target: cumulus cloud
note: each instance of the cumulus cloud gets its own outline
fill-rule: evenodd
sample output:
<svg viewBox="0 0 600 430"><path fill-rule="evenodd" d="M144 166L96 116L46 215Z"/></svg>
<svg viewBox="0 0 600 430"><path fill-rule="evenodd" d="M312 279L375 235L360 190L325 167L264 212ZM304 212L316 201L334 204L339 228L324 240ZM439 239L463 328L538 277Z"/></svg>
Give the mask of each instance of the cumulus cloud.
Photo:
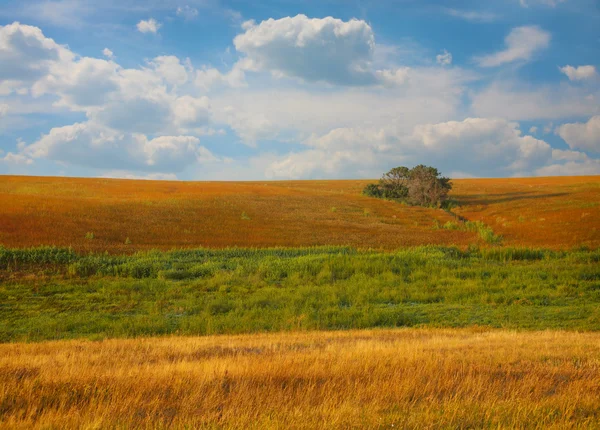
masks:
<svg viewBox="0 0 600 430"><path fill-rule="evenodd" d="M186 68L176 56L159 56L150 61L149 64L157 73L161 77L168 83L172 85L182 85L186 83L188 79L188 73Z"/></svg>
<svg viewBox="0 0 600 430"><path fill-rule="evenodd" d="M536 173L545 167L567 170L568 163L594 165L584 152L552 150L546 142L522 134L514 120L600 115L597 90L590 86L563 84L534 89L499 83L473 94L471 108L465 105L465 94L470 82L481 78L471 71L451 66L451 54L444 50L436 59L441 67L397 66L391 56L373 61L374 38L372 30L363 20L309 19L303 16L245 24L235 43L241 58L228 69L222 71L205 66L195 69L189 60L167 55L156 57L133 69L120 66L111 54L97 59L78 55L44 36L37 28L18 25L9 32L0 26L0 40L9 44L0 45L0 59L22 58L20 66L34 71L26 78L0 79L0 94L9 94L11 119L23 109L21 105L32 102L48 108L50 104L86 117L84 121L51 129L30 145L23 144L1 158L3 165L28 165L41 158L66 164L88 166L119 175L169 177L196 164L220 179L226 174L266 175L273 178L373 177L395 165L433 164L448 173L481 176L499 176ZM222 134L227 126L245 143L256 148L254 156L229 163L199 144L207 135ZM280 146L265 155L260 141L278 142ZM26 44L14 41L28 33L33 38ZM283 79L269 79L269 75L296 78L296 83ZM314 81L331 84L326 91ZM41 48L33 55L30 48L37 43ZM468 115L480 117L460 120Z"/></svg>
<svg viewBox="0 0 600 430"><path fill-rule="evenodd" d="M196 87L204 91L209 91L214 88L224 88L222 87L238 88L245 87L247 84L245 78L245 69L249 68L248 64L248 60L241 60L235 63L229 72L223 73L215 68L207 67L197 70L194 82Z"/></svg>
<svg viewBox="0 0 600 430"><path fill-rule="evenodd" d="M592 79L597 76L596 69L593 65L588 65L575 67L569 65L559 68L559 70L568 77L570 81L576 81Z"/></svg>
<svg viewBox="0 0 600 430"><path fill-rule="evenodd" d="M468 118L462 121L452 121L444 123L423 125L416 127L413 134L429 151L433 151L439 158L452 157L457 169L467 171L471 169L484 167L502 170L527 172L534 167L545 164L551 156L551 147L546 142L536 139L531 136L522 136L518 124L501 119L475 118Z"/></svg>
<svg viewBox="0 0 600 430"><path fill-rule="evenodd" d="M569 150L552 149L552 161L549 165L541 167L535 170L534 174L538 176L559 176L596 175L600 174L600 160L591 158L584 152Z"/></svg>
<svg viewBox="0 0 600 430"><path fill-rule="evenodd" d="M492 54L479 57L475 59L478 64L483 67L496 67L508 63L519 61L527 61L531 59L535 53L549 46L551 34L537 26L523 26L512 29L505 39L506 49Z"/></svg>
<svg viewBox="0 0 600 430"><path fill-rule="evenodd" d="M22 154L9 152L4 156L0 158L0 162L8 166L21 166L32 165L33 163L32 159ZM0 152L0 156L2 155Z"/></svg>
<svg viewBox="0 0 600 430"><path fill-rule="evenodd" d="M110 59L112 59L114 58L114 54L113 51L108 48L104 48L102 52L104 56Z"/></svg>
<svg viewBox="0 0 600 430"><path fill-rule="evenodd" d="M438 54L436 57L436 62L441 65L443 66L452 64L452 54L450 53L446 50L444 50L442 54Z"/></svg>
<svg viewBox="0 0 600 430"><path fill-rule="evenodd" d="M162 136L151 139L144 135L136 133L122 133L98 124L88 122L50 129L49 133L44 135L36 142L23 148L20 155L32 159L42 158L98 168L113 168L117 169L166 172L182 171L187 165L215 159L213 155L205 148L201 146L198 138L193 136Z"/></svg>
<svg viewBox="0 0 600 430"><path fill-rule="evenodd" d="M579 149L587 151L600 152L600 115L592 117L587 123L575 123L563 124L555 130L572 149Z"/></svg>
<svg viewBox="0 0 600 430"><path fill-rule="evenodd" d="M156 34L158 31L162 26L162 24L158 22L153 18L151 18L147 20L140 20L136 26L138 31L142 33L152 33Z"/></svg>
<svg viewBox="0 0 600 430"><path fill-rule="evenodd" d="M118 89L117 74L119 67L116 63L102 59L83 57L74 61L54 63L50 68L47 75L36 82L32 88L32 94L37 97L46 94L57 94L60 98L60 105L79 110L103 104L107 101L110 94Z"/></svg>
<svg viewBox="0 0 600 430"><path fill-rule="evenodd" d="M539 168L534 172L538 176L571 176L594 175L600 175L600 160L594 159L590 159L584 162L578 162L570 161L563 164L553 164Z"/></svg>
<svg viewBox="0 0 600 430"><path fill-rule="evenodd" d="M344 85L366 85L375 83L375 78L369 70L375 47L374 35L370 26L364 21L354 19L346 22L330 17L319 19L311 19L304 15L276 19L269 19L258 24L250 21L243 24L244 33L235 37L234 44L237 50L246 55L256 70L267 70L278 76L294 77L313 82L318 81Z"/></svg>
<svg viewBox="0 0 600 430"><path fill-rule="evenodd" d="M102 168L115 168L145 170L157 170L162 173L179 170L186 165L211 159L212 154L199 144L198 136L209 134L210 102L207 97L197 97L187 94L179 94L178 87L184 85L195 72L189 63L184 64L175 56L160 56L148 61L146 65L136 69L126 69L110 59L81 57L44 36L38 28L15 24L0 28L0 58L5 59L21 59L20 70L31 69L36 73L24 74L30 78L31 95L35 98L46 96L55 100L54 105L76 112L83 112L89 121L54 128L31 145L22 145L17 153L9 153L3 157L3 163L26 164L37 158L45 158L62 162ZM9 81L17 94L22 94L23 81ZM0 107L0 117L9 109L3 103ZM0 72L9 76L7 70L2 66Z"/></svg>
<svg viewBox="0 0 600 430"><path fill-rule="evenodd" d="M453 121L417 125L410 134L393 128L346 128L333 130L321 136L312 136L303 142L309 149L284 156L272 162L267 171L269 177L289 178L347 176L371 176L395 165L433 164L446 172L460 172L461 175L498 176L529 174L552 162L552 148L544 141L522 134L517 124L500 119L478 118L468 118L462 121Z"/></svg>
<svg viewBox="0 0 600 430"><path fill-rule="evenodd" d="M21 24L16 22L5 26L0 26L0 65L0 81L12 81L15 88L20 85L30 83L46 75L53 64L58 61L71 59L73 55L68 49L45 37L39 28Z"/></svg>

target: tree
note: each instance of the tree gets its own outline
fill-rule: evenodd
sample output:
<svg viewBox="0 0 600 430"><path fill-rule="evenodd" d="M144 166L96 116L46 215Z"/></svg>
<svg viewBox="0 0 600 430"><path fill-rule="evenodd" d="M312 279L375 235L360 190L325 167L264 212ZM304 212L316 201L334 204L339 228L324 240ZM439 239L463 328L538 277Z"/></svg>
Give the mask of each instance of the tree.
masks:
<svg viewBox="0 0 600 430"><path fill-rule="evenodd" d="M363 194L374 197L397 200L415 205L426 206L441 206L446 199L449 191L451 190L452 186L449 178L441 177L439 171L435 168L423 165L419 165L411 169L402 166L394 168L383 175L378 184L368 184L363 190Z"/></svg>
<svg viewBox="0 0 600 430"><path fill-rule="evenodd" d="M392 169L383 175L379 182L379 185L385 198L398 199L405 199L408 195L408 187L407 187L410 176L410 170L406 167L400 166Z"/></svg>
<svg viewBox="0 0 600 430"><path fill-rule="evenodd" d="M452 186L449 178L441 177L439 171L435 168L422 165L418 165L411 170L408 182L408 195L409 201L413 204L423 206L440 206L447 198L447 193L451 190Z"/></svg>

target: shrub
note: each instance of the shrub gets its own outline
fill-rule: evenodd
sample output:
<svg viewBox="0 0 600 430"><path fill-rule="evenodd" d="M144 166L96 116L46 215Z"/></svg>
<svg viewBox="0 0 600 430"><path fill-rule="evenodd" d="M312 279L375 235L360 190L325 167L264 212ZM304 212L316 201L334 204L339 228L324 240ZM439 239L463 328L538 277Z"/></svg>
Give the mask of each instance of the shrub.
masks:
<svg viewBox="0 0 600 430"><path fill-rule="evenodd" d="M379 186L380 185L374 184L367 184L367 186L363 189L362 194L371 197L381 198L382 196L382 191Z"/></svg>
<svg viewBox="0 0 600 430"><path fill-rule="evenodd" d="M367 196L394 200L420 206L432 206L441 207L446 200L448 192L451 190L452 186L449 178L444 177L440 177L440 172L435 168L423 165L419 165L411 169L402 166L394 168L383 175L378 184L369 184L364 188L362 193ZM456 206L456 201L452 203Z"/></svg>

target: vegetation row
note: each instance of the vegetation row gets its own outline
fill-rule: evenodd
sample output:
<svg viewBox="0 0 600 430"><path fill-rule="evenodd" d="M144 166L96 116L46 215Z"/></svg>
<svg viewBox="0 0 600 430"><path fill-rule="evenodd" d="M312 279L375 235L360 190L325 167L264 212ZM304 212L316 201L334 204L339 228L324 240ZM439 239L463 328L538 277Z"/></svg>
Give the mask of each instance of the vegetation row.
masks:
<svg viewBox="0 0 600 430"><path fill-rule="evenodd" d="M206 249L145 252L127 256L100 254L81 255L61 248L0 249L0 341L35 340L86 337L128 337L173 334L208 334L295 330L414 326L453 327L479 325L498 327L542 329L546 328L600 330L600 250L553 251L541 249L474 248L463 250L457 248L427 247L400 250L396 252L363 251L342 247L288 249Z"/></svg>

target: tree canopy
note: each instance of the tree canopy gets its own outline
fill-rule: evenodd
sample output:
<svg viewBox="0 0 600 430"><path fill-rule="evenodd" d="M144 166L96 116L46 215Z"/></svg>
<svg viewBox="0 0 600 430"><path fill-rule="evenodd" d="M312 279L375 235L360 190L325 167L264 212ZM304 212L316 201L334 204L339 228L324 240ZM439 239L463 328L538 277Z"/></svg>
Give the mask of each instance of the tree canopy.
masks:
<svg viewBox="0 0 600 430"><path fill-rule="evenodd" d="M442 177L440 173L436 168L423 165L419 165L411 169L403 166L393 168L384 174L377 184L369 184L363 189L363 194L373 197L395 200L404 202L409 204L423 206L441 206L447 198L448 193L452 187L450 179L446 177Z"/></svg>

